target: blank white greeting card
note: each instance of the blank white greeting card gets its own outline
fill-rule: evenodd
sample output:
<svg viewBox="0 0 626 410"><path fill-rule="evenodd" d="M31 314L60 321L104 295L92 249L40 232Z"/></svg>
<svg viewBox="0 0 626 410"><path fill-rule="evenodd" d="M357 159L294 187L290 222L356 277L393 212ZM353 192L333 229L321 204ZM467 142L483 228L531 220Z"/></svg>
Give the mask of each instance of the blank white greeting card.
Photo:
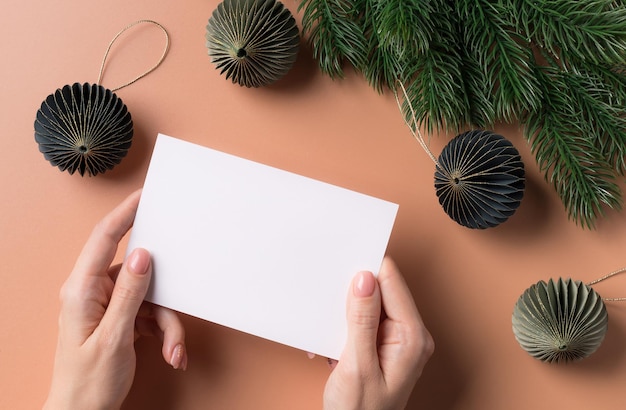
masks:
<svg viewBox="0 0 626 410"><path fill-rule="evenodd" d="M157 140L149 167L128 248L144 247L152 253L154 272L147 300L178 311L251 334L330 358L338 359L346 339L345 302L352 277L361 269L377 273L381 265L398 208L396 204L160 134Z"/></svg>

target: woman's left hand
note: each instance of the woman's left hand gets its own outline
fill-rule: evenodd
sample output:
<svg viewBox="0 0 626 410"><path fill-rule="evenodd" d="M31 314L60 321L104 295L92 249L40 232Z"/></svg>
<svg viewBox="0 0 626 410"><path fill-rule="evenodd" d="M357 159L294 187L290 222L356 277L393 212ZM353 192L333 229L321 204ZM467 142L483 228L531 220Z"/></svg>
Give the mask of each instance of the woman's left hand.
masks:
<svg viewBox="0 0 626 410"><path fill-rule="evenodd" d="M120 408L130 389L135 374L136 360L134 342L139 335L152 335L160 337L163 343L162 353L165 361L177 369L185 369L187 365L184 327L175 312L143 301L149 286L152 270L150 255L146 249L134 249L122 265L110 266L116 253L119 242L133 224L140 196L140 190L131 195L96 226L84 247L69 277L64 284L60 293L61 304L58 341L51 387L45 408L84 408L105 409Z"/></svg>

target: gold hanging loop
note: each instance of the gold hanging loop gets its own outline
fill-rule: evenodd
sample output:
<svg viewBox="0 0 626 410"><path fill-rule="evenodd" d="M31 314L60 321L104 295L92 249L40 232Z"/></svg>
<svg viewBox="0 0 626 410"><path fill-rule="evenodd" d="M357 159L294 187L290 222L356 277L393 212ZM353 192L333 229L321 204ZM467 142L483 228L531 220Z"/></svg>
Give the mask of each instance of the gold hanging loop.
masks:
<svg viewBox="0 0 626 410"><path fill-rule="evenodd" d="M143 19L133 22L118 32L109 44L105 52L101 65L97 83L100 84L102 79L105 65L108 56L112 46L117 39L125 32L134 26L144 23L152 24L161 29L165 36L166 43L162 55L156 64L132 80L122 85L111 90L114 92L134 83L149 74L161 65L169 49L170 43L170 38L166 29L159 23L152 20Z"/></svg>
<svg viewBox="0 0 626 410"><path fill-rule="evenodd" d="M591 286L598 283L610 278L616 275L621 273L626 272L626 267L619 269L599 278L588 283L587 282L587 286ZM620 297L618 298L603 298L604 301L626 301L626 297Z"/></svg>
<svg viewBox="0 0 626 410"><path fill-rule="evenodd" d="M429 148L424 139L424 138L419 129L414 109L409 99L405 88L401 81L397 81L403 93L403 97L410 111L411 115L411 123L405 119L405 122L414 138L415 138L436 165L438 165L437 159ZM394 94L397 104L399 108L400 112L404 112L402 106L400 99L396 90L394 90Z"/></svg>

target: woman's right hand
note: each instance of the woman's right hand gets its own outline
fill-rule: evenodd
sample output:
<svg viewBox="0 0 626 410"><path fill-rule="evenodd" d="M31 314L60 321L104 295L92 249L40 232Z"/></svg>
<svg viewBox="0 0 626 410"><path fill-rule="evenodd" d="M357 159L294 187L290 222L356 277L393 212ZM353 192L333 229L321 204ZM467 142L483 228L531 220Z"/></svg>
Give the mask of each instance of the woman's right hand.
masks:
<svg viewBox="0 0 626 410"><path fill-rule="evenodd" d="M348 330L347 342L339 361L332 364L334 368L327 382L324 393L324 409L331 410L404 409L413 389L426 363L434 351L434 341L424 325L405 281L392 259L385 258L377 279L371 272L359 272L353 279L347 302L347 312Z"/></svg>

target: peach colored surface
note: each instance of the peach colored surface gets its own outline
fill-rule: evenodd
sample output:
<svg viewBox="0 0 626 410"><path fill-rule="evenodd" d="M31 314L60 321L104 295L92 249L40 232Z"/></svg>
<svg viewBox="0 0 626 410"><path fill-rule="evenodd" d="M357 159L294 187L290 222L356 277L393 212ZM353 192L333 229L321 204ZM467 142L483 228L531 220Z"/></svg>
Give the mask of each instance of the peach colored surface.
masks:
<svg viewBox="0 0 626 410"><path fill-rule="evenodd" d="M547 365L531 358L517 345L511 330L511 311L519 295L537 280L566 275L587 282L626 264L626 212L609 211L596 230L584 230L569 221L552 188L543 179L517 125L496 127L519 148L527 168L527 191L519 211L503 226L485 231L468 230L451 221L439 207L433 188L433 164L408 132L391 95L377 95L360 76L350 74L343 81L333 81L319 72L308 47L303 46L295 67L282 81L266 89L245 89L224 80L211 64L204 45L205 24L218 1L44 1L26 2L6 0L0 18L0 98L2 211L0 215L0 409L30 409L40 407L46 397L56 340L58 292L93 225L129 193L142 185L155 137L160 132L399 203L401 207L388 250L405 274L420 310L436 341L436 351L411 397L411 409L615 409L624 407L626 375L626 304L608 303L610 328L602 347L587 360L568 365ZM324 359L309 360L303 352L185 316L190 360L187 373L174 371L162 361L156 340L138 341L138 373L126 407L138 409L319 409L328 370ZM136 135L128 157L111 172L91 178L62 173L45 161L33 138L33 121L42 99L61 86L75 82L96 82L102 56L110 39L126 24L144 17L157 20L170 30L171 50L162 66L144 79L118 92L133 115ZM152 26L140 26L122 36L110 56L102 85L114 88L152 64L160 55L163 39L161 32ZM595 286L604 297L626 296L626 277L619 277ZM437 155L451 135L434 135L431 146ZM295 0L285 2L300 20Z"/></svg>

